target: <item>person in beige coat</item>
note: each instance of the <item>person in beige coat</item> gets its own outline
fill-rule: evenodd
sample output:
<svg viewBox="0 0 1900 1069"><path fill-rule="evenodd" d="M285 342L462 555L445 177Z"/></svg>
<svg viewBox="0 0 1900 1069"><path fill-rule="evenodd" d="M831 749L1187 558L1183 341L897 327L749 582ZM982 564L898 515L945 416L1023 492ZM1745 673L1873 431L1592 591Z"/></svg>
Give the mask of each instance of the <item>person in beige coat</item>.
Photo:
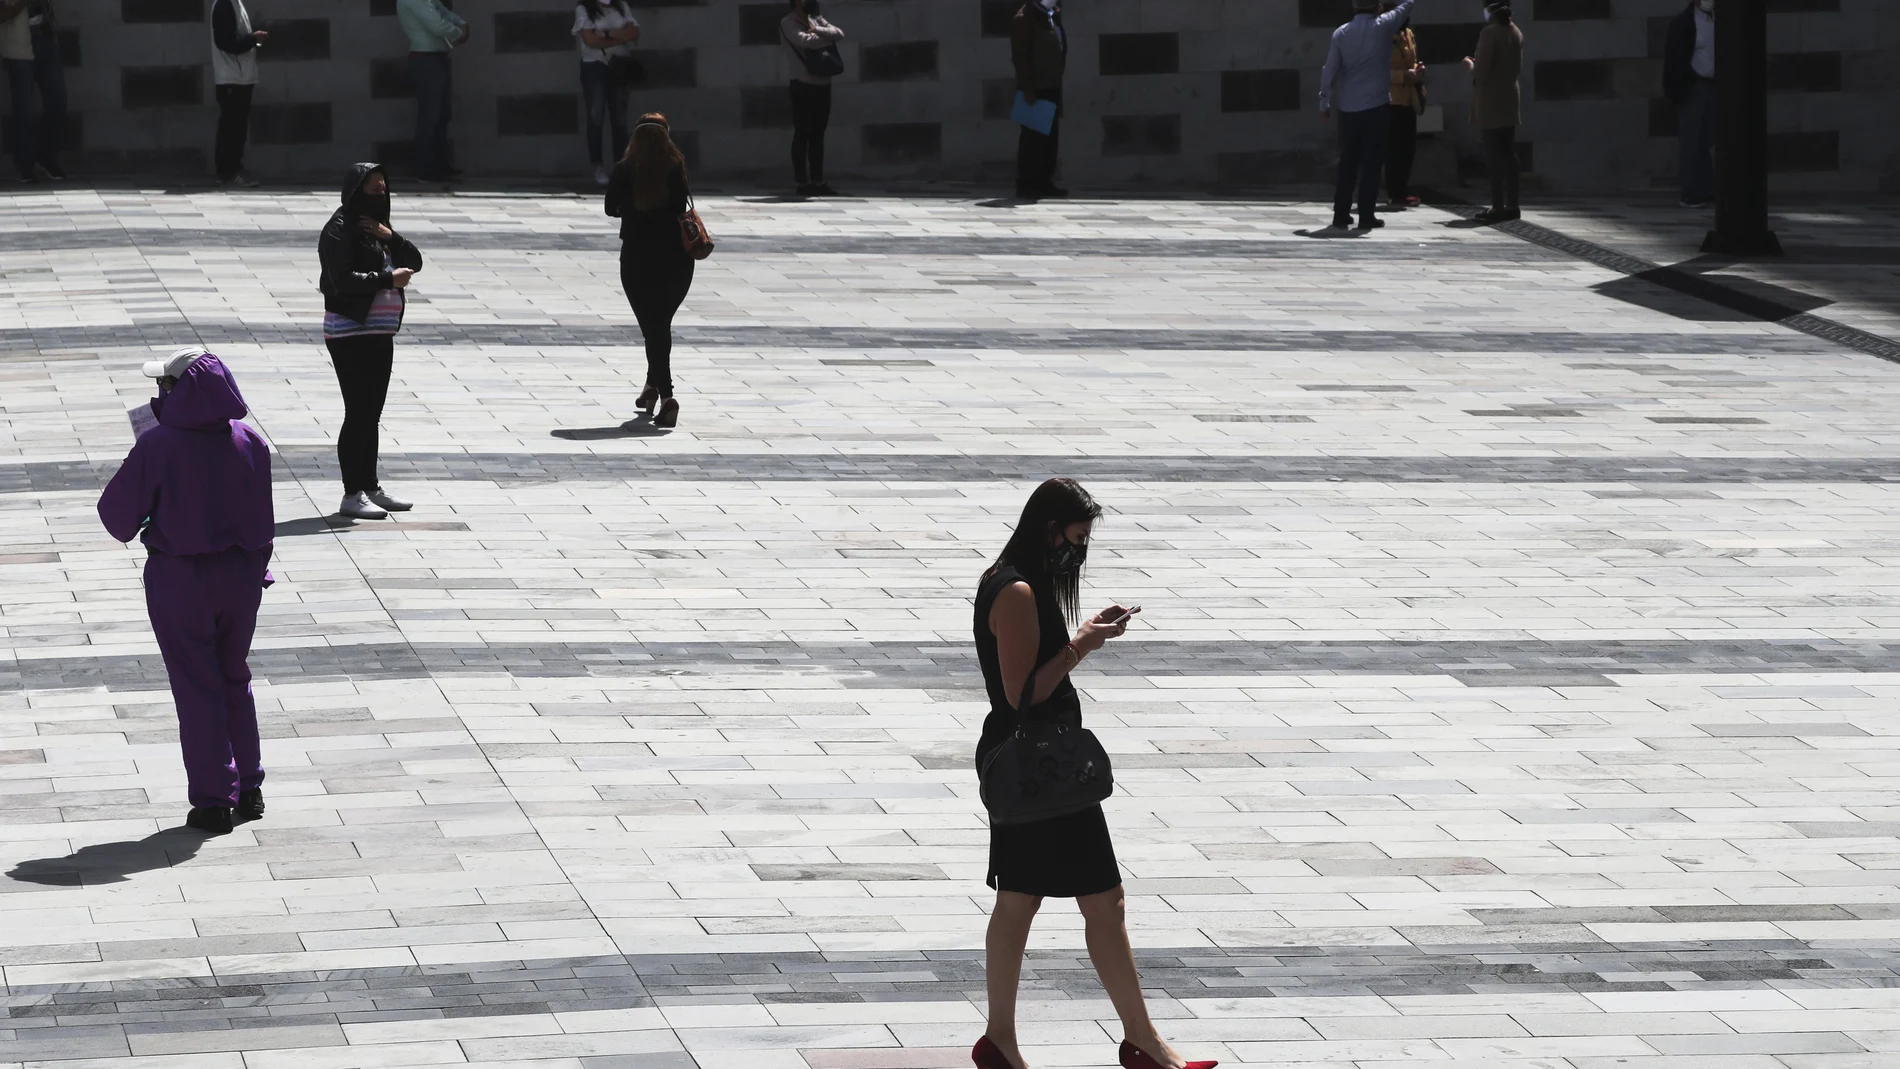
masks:
<svg viewBox="0 0 1900 1069"><path fill-rule="evenodd" d="M1515 147L1521 107L1520 78L1524 35L1513 23L1509 4L1496 1L1486 6L1487 24L1480 34L1475 57L1466 57L1463 62L1473 77L1471 120L1481 133L1492 191L1492 206L1475 217L1480 222L1491 223L1519 219L1519 168Z"/></svg>
<svg viewBox="0 0 1900 1069"><path fill-rule="evenodd" d="M1395 209L1414 207L1420 203L1420 198L1410 193L1410 178L1414 163L1418 119L1425 106L1425 65L1419 62L1415 35L1408 25L1393 38L1390 67L1389 136L1385 165L1385 176L1390 206ZM1382 12L1396 8L1394 0L1382 2Z"/></svg>

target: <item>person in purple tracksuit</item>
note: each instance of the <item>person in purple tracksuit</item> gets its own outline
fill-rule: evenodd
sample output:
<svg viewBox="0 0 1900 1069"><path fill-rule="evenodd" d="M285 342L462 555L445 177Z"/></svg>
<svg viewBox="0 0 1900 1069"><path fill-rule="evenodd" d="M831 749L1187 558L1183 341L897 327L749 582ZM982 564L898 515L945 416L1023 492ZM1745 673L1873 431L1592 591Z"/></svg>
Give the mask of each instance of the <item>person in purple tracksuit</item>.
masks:
<svg viewBox="0 0 1900 1069"><path fill-rule="evenodd" d="M147 548L144 582L148 614L165 663L175 703L191 806L186 825L215 834L229 833L234 823L261 818L264 808L259 736L248 658L263 589L274 581L268 569L274 537L270 455L262 436L241 421L248 409L230 372L215 355L191 347L143 366L161 391L151 403L158 424L141 435L99 499L98 513L107 531L122 543L138 535Z"/></svg>

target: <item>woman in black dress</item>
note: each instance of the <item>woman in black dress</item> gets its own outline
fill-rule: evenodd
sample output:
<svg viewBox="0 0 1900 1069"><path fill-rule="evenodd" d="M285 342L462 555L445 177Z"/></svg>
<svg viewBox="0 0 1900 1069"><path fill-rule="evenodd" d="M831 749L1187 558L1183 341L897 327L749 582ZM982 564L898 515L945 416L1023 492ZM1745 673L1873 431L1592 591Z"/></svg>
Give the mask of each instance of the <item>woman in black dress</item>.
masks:
<svg viewBox="0 0 1900 1069"><path fill-rule="evenodd" d="M616 164L605 194L604 213L621 219L622 247L620 265L622 285L644 337L648 373L636 407L653 414L653 425L665 428L676 426L679 410L671 374L672 320L692 285L695 262L685 249L679 218L688 209L689 197L683 155L670 139L668 120L658 112L641 115L622 159Z"/></svg>
<svg viewBox="0 0 1900 1069"><path fill-rule="evenodd" d="M1031 925L1044 897L1076 898L1084 919L1089 955L1124 1027L1119 1063L1128 1069L1210 1069L1215 1062L1186 1062L1158 1036L1145 1005L1125 925L1122 882L1100 805L1072 814L1026 824L992 825L988 884L998 892L986 939L988 1027L971 1052L977 1069L1024 1069L1015 1026L1017 986ZM1134 610L1113 604L1083 624L1071 639L1065 622L1075 618L1080 572L1100 508L1078 483L1062 478L1047 480L1030 496L1012 538L983 578L975 601L974 636L991 705L977 749L977 766L1013 732L1017 706L1028 684L1030 704L1037 712L1080 724L1080 700L1068 674L1086 657L1125 632Z"/></svg>

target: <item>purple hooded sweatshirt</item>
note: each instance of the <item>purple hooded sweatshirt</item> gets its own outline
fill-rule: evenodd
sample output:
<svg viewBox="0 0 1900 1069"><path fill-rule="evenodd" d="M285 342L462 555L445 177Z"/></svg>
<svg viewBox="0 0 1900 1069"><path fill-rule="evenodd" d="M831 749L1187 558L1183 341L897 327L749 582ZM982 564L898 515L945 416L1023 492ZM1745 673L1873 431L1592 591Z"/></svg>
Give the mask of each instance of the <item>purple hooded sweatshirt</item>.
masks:
<svg viewBox="0 0 1900 1069"><path fill-rule="evenodd" d="M269 450L259 433L239 421L248 410L230 373L217 357L207 354L192 363L170 391L152 401L159 425L140 437L98 501L98 514L108 532L123 543L143 531L142 540L153 551L174 556L213 554L238 546L246 550L269 549L275 535Z"/></svg>

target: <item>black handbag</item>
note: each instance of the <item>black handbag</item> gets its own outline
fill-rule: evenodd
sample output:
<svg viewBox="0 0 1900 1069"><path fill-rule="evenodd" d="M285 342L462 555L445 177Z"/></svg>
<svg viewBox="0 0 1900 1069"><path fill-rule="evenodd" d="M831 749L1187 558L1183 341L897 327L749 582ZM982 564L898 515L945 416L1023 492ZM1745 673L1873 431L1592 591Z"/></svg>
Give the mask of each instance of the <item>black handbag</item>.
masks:
<svg viewBox="0 0 1900 1069"><path fill-rule="evenodd" d="M801 48L788 37L785 37L786 42L802 63L809 75L821 77L831 77L843 74L845 67L838 46L834 44L815 50L808 50Z"/></svg>
<svg viewBox="0 0 1900 1069"><path fill-rule="evenodd" d="M1035 674L1033 669L1025 686L1013 732L987 755L979 767L980 796L994 825L1026 824L1071 814L1101 803L1113 793L1111 760L1095 735L1078 723L1068 723L1058 717L1029 718L1028 698L1033 691Z"/></svg>

